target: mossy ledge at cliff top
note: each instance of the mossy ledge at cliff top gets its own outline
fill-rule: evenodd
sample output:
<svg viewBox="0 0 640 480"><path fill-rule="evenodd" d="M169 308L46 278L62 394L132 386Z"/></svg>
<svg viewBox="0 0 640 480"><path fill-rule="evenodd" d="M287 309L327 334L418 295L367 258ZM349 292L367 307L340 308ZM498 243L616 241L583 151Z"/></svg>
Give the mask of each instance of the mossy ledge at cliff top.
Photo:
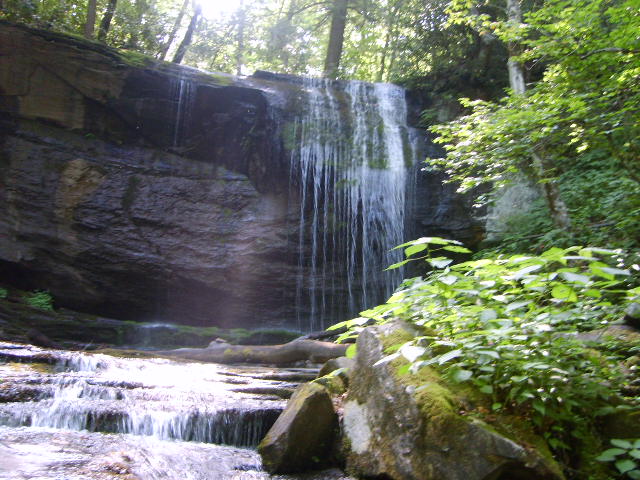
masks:
<svg viewBox="0 0 640 480"><path fill-rule="evenodd" d="M16 28L27 32L32 35L40 37L48 41L62 44L97 53L106 57L113 61L116 67L145 69L156 71L168 76L180 78L188 78L202 84L214 87L232 86L238 84L238 78L230 74L219 72L208 72L166 61L161 61L136 51L114 48L94 40L88 39L80 35L68 32L58 32L15 23L0 19L0 28Z"/></svg>

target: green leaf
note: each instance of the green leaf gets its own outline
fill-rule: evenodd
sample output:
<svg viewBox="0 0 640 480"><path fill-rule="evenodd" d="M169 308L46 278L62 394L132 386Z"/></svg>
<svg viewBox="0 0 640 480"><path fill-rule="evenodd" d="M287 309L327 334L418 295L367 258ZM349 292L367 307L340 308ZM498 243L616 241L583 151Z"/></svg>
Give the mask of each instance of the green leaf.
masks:
<svg viewBox="0 0 640 480"><path fill-rule="evenodd" d="M448 266L454 260L443 257L436 257L438 258L429 259L426 261L430 264L435 268L444 268Z"/></svg>
<svg viewBox="0 0 640 480"><path fill-rule="evenodd" d="M450 246L452 245L448 246L442 247L443 250L452 252L457 253L473 253L468 249L464 247L458 246Z"/></svg>
<svg viewBox="0 0 640 480"><path fill-rule="evenodd" d="M439 356L437 360L440 365L441 365L455 358L462 356L463 354L462 350L458 349L456 349L448 352Z"/></svg>
<svg viewBox="0 0 640 480"><path fill-rule="evenodd" d="M497 314L495 310L491 309L487 309L480 312L480 319L484 322L485 322L497 319Z"/></svg>
<svg viewBox="0 0 640 480"><path fill-rule="evenodd" d="M509 313L510 312L517 309L524 307L532 303L529 299L525 301L519 301L513 302L509 304L505 307L505 312Z"/></svg>
<svg viewBox="0 0 640 480"><path fill-rule="evenodd" d="M589 289L584 292L584 295L594 298L601 298L602 295L600 291L595 289Z"/></svg>
<svg viewBox="0 0 640 480"><path fill-rule="evenodd" d="M492 394L493 393L493 389L491 385L482 385L481 387L480 385L479 391L482 393L488 394Z"/></svg>
<svg viewBox="0 0 640 480"><path fill-rule="evenodd" d="M415 362L418 358L424 354L426 350L425 348L407 344L404 344L400 349L400 353L410 362Z"/></svg>
<svg viewBox="0 0 640 480"><path fill-rule="evenodd" d="M534 400L532 403L532 407L538 412L545 417L546 413L546 407L544 403L542 401L538 400Z"/></svg>
<svg viewBox="0 0 640 480"><path fill-rule="evenodd" d="M640 450L638 449L633 449L628 452L628 455L636 459L640 459Z"/></svg>
<svg viewBox="0 0 640 480"><path fill-rule="evenodd" d="M625 269L626 270L615 268L607 267L603 267L599 269L603 272L604 272L608 273L612 275L618 275L629 276L631 275L630 271Z"/></svg>
<svg viewBox="0 0 640 480"><path fill-rule="evenodd" d="M409 257L415 254L423 251L427 249L427 245L425 244L415 244L417 245L412 245L406 248L404 252L406 257Z"/></svg>
<svg viewBox="0 0 640 480"><path fill-rule="evenodd" d="M439 277L437 280L447 285L453 285L458 279L458 277L454 275L446 275Z"/></svg>
<svg viewBox="0 0 640 480"><path fill-rule="evenodd" d="M498 359L500 358L500 354L497 351L493 350L478 350L477 353L482 355L489 356L493 358Z"/></svg>
<svg viewBox="0 0 640 480"><path fill-rule="evenodd" d="M473 374L473 372L468 370L460 369L456 369L454 373L452 375L452 379L456 382L460 383L468 380L472 378Z"/></svg>
<svg viewBox="0 0 640 480"><path fill-rule="evenodd" d="M572 288L566 285L561 284L554 286L551 293L554 298L564 300L573 301L577 300L577 296Z"/></svg>
<svg viewBox="0 0 640 480"><path fill-rule="evenodd" d="M394 360L395 359L400 357L400 353L397 352L386 356L379 360L374 363L373 366L374 367L388 363Z"/></svg>
<svg viewBox="0 0 640 480"><path fill-rule="evenodd" d="M345 353L345 356L348 358L354 358L357 352L357 348L356 344L351 344L347 349Z"/></svg>
<svg viewBox="0 0 640 480"><path fill-rule="evenodd" d="M393 264L384 269L386 271L396 269L406 264L411 261L410 259L406 259L406 260L401 261Z"/></svg>
<svg viewBox="0 0 640 480"><path fill-rule="evenodd" d="M623 454L627 451L626 450L618 448L612 448L614 449L609 449L602 452L599 456L595 458L598 461L605 462L609 462L615 460L615 458L619 455Z"/></svg>
<svg viewBox="0 0 640 480"><path fill-rule="evenodd" d="M636 464L634 461L627 459L623 459L619 460L614 463L616 467L621 474L624 474L636 468Z"/></svg>
<svg viewBox="0 0 640 480"><path fill-rule="evenodd" d="M627 476L633 480L640 480L640 470L635 470L627 472Z"/></svg>
<svg viewBox="0 0 640 480"><path fill-rule="evenodd" d="M633 448L633 444L629 441L622 439L611 439L610 442L613 445L617 447L623 448L628 450Z"/></svg>
<svg viewBox="0 0 640 480"><path fill-rule="evenodd" d="M531 265L523 268L512 275L512 279L518 280L527 275L542 268L543 264L537 264L535 265Z"/></svg>
<svg viewBox="0 0 640 480"><path fill-rule="evenodd" d="M566 280L573 283L579 283L586 284L591 280L589 276L574 273L570 272L561 272L560 275Z"/></svg>

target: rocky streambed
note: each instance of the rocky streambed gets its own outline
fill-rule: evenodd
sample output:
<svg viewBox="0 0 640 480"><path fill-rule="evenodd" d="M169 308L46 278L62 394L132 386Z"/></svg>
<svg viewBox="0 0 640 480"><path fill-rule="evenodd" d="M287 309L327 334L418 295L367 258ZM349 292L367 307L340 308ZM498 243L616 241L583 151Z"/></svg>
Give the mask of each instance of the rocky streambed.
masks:
<svg viewBox="0 0 640 480"><path fill-rule="evenodd" d="M317 370L305 368L277 369L265 367L236 367L169 360L158 358L119 358L107 355L42 349L34 346L0 342L0 479L85 479L120 478L129 480L184 479L311 479L347 480L340 471L332 470L302 475L270 475L262 470L260 458L254 448L272 425L284 407L287 399L300 382L314 378Z"/></svg>

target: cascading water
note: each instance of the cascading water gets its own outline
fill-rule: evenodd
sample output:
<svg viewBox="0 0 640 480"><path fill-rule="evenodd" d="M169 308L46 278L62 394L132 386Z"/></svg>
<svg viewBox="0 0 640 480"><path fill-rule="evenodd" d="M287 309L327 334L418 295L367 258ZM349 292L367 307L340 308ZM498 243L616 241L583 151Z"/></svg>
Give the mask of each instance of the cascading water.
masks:
<svg viewBox="0 0 640 480"><path fill-rule="evenodd" d="M354 315L360 310L385 299L402 280L402 270L383 271L386 267L401 260L401 251L391 249L405 240L405 220L409 206L408 193L413 183L413 164L417 155L413 134L406 123L407 111L404 88L389 84L370 84L356 81L338 82L321 79L303 79L303 86L307 95L305 111L296 119L288 133L291 153L291 179L298 184L300 226L298 233L298 272L296 290L298 328L312 332ZM343 291L344 295L335 295L335 291Z"/></svg>
<svg viewBox="0 0 640 480"><path fill-rule="evenodd" d="M262 470L259 455L252 449L266 433L284 406L286 398L300 381L315 377L314 369L275 369L264 367L230 367L219 365L175 362L164 359L115 358L107 355L51 351L0 342L0 480L33 479L52 480L56 479L77 480L113 478L112 474L132 474L121 478L136 478L142 480L287 480L289 476L271 476ZM339 471L310 475L309 480L348 480Z"/></svg>
<svg viewBox="0 0 640 480"><path fill-rule="evenodd" d="M185 131L189 122L195 87L194 82L182 74L177 78L172 80L171 97L175 107L175 120L173 125L172 138L172 147L181 147L185 136Z"/></svg>

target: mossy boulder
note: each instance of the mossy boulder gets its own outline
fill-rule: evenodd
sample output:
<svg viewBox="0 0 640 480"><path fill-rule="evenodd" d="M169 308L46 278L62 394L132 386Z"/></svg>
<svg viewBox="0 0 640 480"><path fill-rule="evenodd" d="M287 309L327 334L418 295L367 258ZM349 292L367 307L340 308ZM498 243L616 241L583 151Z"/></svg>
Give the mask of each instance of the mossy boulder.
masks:
<svg viewBox="0 0 640 480"><path fill-rule="evenodd" d="M276 421L258 447L258 451L262 458L264 469L271 473L291 473L317 469L330 463L331 450L334 444L338 425L338 420L328 391L322 386L316 383L308 383L299 387L289 401L285 409Z"/></svg>
<svg viewBox="0 0 640 480"><path fill-rule="evenodd" d="M332 373L327 375L319 377L312 382L323 386L333 395L340 395L344 393L347 389L347 385L343 377L339 374L334 374ZM338 370L334 371L338 373Z"/></svg>
<svg viewBox="0 0 640 480"><path fill-rule="evenodd" d="M322 377L332 373L337 370L348 371L355 363L353 359L342 356L337 358L331 359L324 364L318 373L318 377Z"/></svg>
<svg viewBox="0 0 640 480"><path fill-rule="evenodd" d="M537 451L528 434L526 445L499 433L500 429L479 419L461 414L473 399L472 393L460 392L448 385L432 370L423 372L420 378L409 374L400 375L396 362L376 363L385 356L385 345L388 339L412 335L399 324L392 323L383 326L369 327L360 334L355 364L351 371L351 383L344 407L343 426L343 438L348 472L356 476L402 480L524 480L563 479L561 471L546 451Z"/></svg>

